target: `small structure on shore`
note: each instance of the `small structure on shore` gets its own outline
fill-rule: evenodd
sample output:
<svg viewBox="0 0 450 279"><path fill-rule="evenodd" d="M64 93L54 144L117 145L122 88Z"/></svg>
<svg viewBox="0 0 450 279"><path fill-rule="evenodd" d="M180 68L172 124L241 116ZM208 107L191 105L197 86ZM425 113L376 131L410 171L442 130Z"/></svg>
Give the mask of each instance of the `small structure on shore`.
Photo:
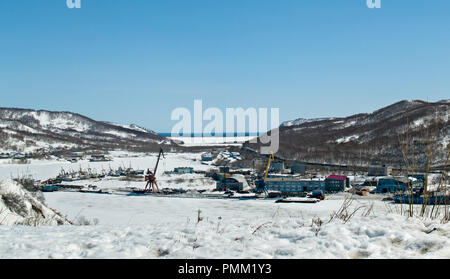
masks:
<svg viewBox="0 0 450 279"><path fill-rule="evenodd" d="M369 166L368 171L368 176L387 176L391 175L392 169L392 168L385 165L381 166Z"/></svg>
<svg viewBox="0 0 450 279"><path fill-rule="evenodd" d="M337 175L329 175L325 180L325 191L328 192L337 192L344 191L346 187L350 187L350 181L348 177L347 176Z"/></svg>
<svg viewBox="0 0 450 279"><path fill-rule="evenodd" d="M111 161L113 160L105 155L101 154L94 154L93 156L92 154L89 160L91 162L104 162Z"/></svg>
<svg viewBox="0 0 450 279"><path fill-rule="evenodd" d="M191 167L176 167L178 168L174 168L174 173L177 174L190 174L194 173L194 169Z"/></svg>
<svg viewBox="0 0 450 279"><path fill-rule="evenodd" d="M205 153L201 155L201 161L206 162L213 161L213 157L211 153Z"/></svg>
<svg viewBox="0 0 450 279"><path fill-rule="evenodd" d="M222 191L232 190L233 191L241 191L250 190L250 187L244 175L236 174L235 174L230 177L224 178L216 184L216 189Z"/></svg>

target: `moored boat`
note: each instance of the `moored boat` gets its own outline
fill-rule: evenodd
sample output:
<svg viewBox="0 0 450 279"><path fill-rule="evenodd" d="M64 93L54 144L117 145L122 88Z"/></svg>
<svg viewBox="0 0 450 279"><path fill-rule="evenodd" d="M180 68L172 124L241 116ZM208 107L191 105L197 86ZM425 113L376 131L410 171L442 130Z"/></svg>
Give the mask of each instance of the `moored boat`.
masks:
<svg viewBox="0 0 450 279"><path fill-rule="evenodd" d="M274 201L277 203L316 203L320 201L320 199L314 198L295 197L289 197L287 198L281 199Z"/></svg>
<svg viewBox="0 0 450 279"><path fill-rule="evenodd" d="M417 204L423 204L425 203L429 205L438 204L450 204L450 195L448 194L446 195L441 193L437 193L435 194L427 196L429 197L424 197L424 195L416 196L418 195L413 195L412 197L408 195L402 194L403 195L398 194L393 197L395 203L410 204L408 203Z"/></svg>

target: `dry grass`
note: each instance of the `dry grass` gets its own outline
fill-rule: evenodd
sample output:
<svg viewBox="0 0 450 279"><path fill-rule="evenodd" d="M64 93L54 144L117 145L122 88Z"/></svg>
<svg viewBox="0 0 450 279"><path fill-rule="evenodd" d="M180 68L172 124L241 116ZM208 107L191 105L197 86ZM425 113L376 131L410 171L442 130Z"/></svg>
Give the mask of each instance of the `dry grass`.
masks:
<svg viewBox="0 0 450 279"><path fill-rule="evenodd" d="M311 226L313 229L316 237L318 235L321 229L323 222L318 216L317 218L314 218L313 217Z"/></svg>
<svg viewBox="0 0 450 279"><path fill-rule="evenodd" d="M405 177L408 177L412 173L416 173L416 156L423 155L423 154L416 153L416 148L419 149L416 145L421 142L425 142L425 153L426 158L425 163L425 178L423 188L423 202L421 205L419 210L416 210L413 200L413 184L408 180L407 194L409 199L408 209L404 211L402 205L400 205L400 214L406 214L410 217L419 216L417 217L423 218L436 219L441 217L441 223L445 223L449 221L450 217L447 201L442 205L437 205L437 198L435 198L435 202L431 207L428 202L430 197L439 191L443 191L444 196L448 195L446 184L446 180L445 173L441 172L440 180L436 192L430 191L428 183L431 168L433 164L438 158L435 152L439 143L436 142L439 131L437 116L435 122L435 129L434 133L429 126L424 131L420 138L410 137L409 128L410 127L408 119L406 119L406 126L405 137L401 138L398 134L398 138L403 158L404 167L403 172ZM450 144L447 148L447 154L444 166L448 166L450 158Z"/></svg>
<svg viewBox="0 0 450 279"><path fill-rule="evenodd" d="M28 213L28 209L23 198L19 195L14 193L6 193L2 195L2 199L7 208L12 212L22 217L26 217Z"/></svg>
<svg viewBox="0 0 450 279"><path fill-rule="evenodd" d="M129 175L125 176L121 177L120 176L119 181L123 181L138 182L144 182L144 178L143 176L135 175Z"/></svg>
<svg viewBox="0 0 450 279"><path fill-rule="evenodd" d="M81 215L82 216L78 216L73 222L72 220L73 225L80 226L84 226L97 225L99 224L99 220L96 218L95 218L91 220L87 219L85 216Z"/></svg>
<svg viewBox="0 0 450 279"><path fill-rule="evenodd" d="M346 223L360 210L366 208L366 210L363 214L363 216L368 216L371 212L373 208L373 203L371 206L367 207L366 205L362 205L358 206L351 210L351 206L354 200L354 198L350 196L347 196L344 200L341 206L338 210L339 211L333 211L328 222L326 223L330 223L332 220L337 219L344 221L344 223Z"/></svg>
<svg viewBox="0 0 450 279"><path fill-rule="evenodd" d="M266 222L262 224L257 227L252 233L253 236L256 232L257 232L262 228L272 223L273 222Z"/></svg>

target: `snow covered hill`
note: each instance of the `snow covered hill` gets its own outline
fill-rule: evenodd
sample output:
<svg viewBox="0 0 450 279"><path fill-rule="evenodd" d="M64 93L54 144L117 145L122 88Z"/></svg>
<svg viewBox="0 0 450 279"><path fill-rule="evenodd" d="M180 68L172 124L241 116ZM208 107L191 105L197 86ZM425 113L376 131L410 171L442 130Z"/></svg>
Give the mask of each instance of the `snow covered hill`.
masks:
<svg viewBox="0 0 450 279"><path fill-rule="evenodd" d="M27 225L31 226L52 225L60 225L69 224L69 222L52 209L48 208L39 198L38 193L41 194L40 192L31 193L21 185L14 181L9 179L10 180L0 181L0 225Z"/></svg>
<svg viewBox="0 0 450 279"><path fill-rule="evenodd" d="M407 134L411 150L413 144L416 149L418 163L423 163L426 155L427 142L432 141L433 160L435 164L444 163L447 154L450 141L450 103L445 100L433 103L417 100L413 101L402 101L380 109L372 113L358 114L343 118L300 119L284 122L280 127L280 150L278 155L287 158L306 161L324 163L364 164L371 163L395 165L401 163L402 158L400 142L405 143ZM259 145L246 143L245 146L256 149Z"/></svg>
<svg viewBox="0 0 450 279"><path fill-rule="evenodd" d="M313 122L327 120L331 120L335 118L313 118L311 119L299 118L294 120L288 121L284 121L280 126L280 127L284 127L297 126L307 123Z"/></svg>
<svg viewBox="0 0 450 279"><path fill-rule="evenodd" d="M41 110L34 110L10 108L0 108L0 138L1 142L0 149L3 151L12 151L31 152L41 148L49 149L60 148L64 148L68 149L73 148L122 148L129 149L143 147L153 144L170 143L171 141L151 131L133 124L131 125L123 125L105 122L96 121L81 115L69 112L56 112Z"/></svg>

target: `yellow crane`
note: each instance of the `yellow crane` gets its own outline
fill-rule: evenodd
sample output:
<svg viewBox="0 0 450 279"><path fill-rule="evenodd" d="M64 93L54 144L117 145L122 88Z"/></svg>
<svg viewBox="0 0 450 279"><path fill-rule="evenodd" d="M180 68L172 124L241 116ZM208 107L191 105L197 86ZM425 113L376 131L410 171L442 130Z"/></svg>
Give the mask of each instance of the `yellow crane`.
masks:
<svg viewBox="0 0 450 279"><path fill-rule="evenodd" d="M269 157L266 169L264 175L264 181L266 180L270 166L272 160L274 160L274 156L272 152Z"/></svg>

